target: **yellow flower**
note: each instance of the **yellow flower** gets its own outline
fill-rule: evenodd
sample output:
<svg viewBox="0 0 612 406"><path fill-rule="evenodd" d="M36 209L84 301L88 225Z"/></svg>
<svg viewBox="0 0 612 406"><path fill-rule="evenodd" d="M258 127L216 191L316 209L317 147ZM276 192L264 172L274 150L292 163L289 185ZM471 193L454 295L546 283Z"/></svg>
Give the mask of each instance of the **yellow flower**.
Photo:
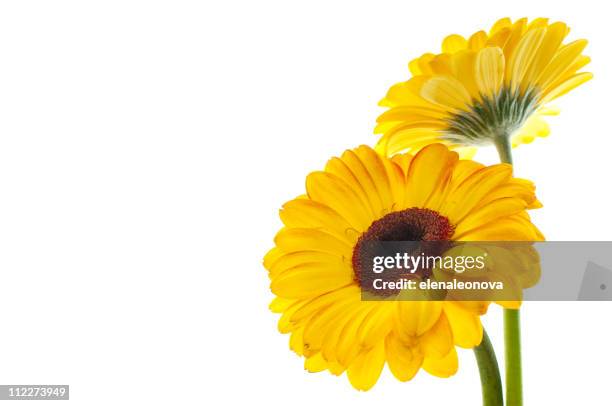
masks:
<svg viewBox="0 0 612 406"><path fill-rule="evenodd" d="M383 135L376 148L388 155L401 151L415 151L432 142L441 142L460 152L473 153L477 145L509 143L513 146L533 141L535 137L549 135L549 128L542 116L558 114L557 110L546 106L549 102L592 78L591 72L577 72L591 60L582 54L587 43L584 39L562 44L570 29L562 22L551 23L542 18L529 22L525 17L513 23L508 17L495 23L489 32L479 31L466 39L458 35L451 35L443 41L441 54L425 54L409 63L412 78L391 87L381 105L390 108L379 117L375 133Z"/></svg>
<svg viewBox="0 0 612 406"><path fill-rule="evenodd" d="M304 367L311 372L328 370L337 375L346 371L351 384L357 389L367 390L374 385L386 363L395 377L401 381L408 381L422 368L435 376L448 377L456 372L458 365L455 347L472 348L481 342L483 331L479 316L487 311L488 302L396 301L362 301L358 266L354 255L360 240L459 240L472 241L495 240L542 240L542 235L530 221L526 210L540 207L531 182L513 177L510 165L500 164L487 167L470 160L459 160L457 153L440 144L431 144L414 156L407 154L386 158L367 146L345 151L340 158L331 158L323 171L310 173L306 180L306 194L286 203L279 213L284 226L275 237L275 247L264 257L264 265L269 272L272 292L277 296L269 306L275 312L282 313L279 323L279 332L290 333L290 349L306 358Z"/></svg>

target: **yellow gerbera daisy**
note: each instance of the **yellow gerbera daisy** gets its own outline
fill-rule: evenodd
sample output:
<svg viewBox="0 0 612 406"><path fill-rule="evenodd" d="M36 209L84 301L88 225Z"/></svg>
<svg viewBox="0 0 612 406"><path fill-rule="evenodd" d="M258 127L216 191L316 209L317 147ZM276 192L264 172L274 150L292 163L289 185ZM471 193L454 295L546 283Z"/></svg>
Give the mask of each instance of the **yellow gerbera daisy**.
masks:
<svg viewBox="0 0 612 406"><path fill-rule="evenodd" d="M500 164L487 167L470 160L459 160L458 154L441 144L431 144L414 156L407 154L386 158L365 145L345 152L340 157L330 159L323 171L311 173L306 180L306 194L286 203L279 214L284 226L275 237L275 247L265 256L264 263L271 279L271 290L277 296L271 304L271 310L280 313L279 331L290 334L290 349L306 358L305 367L309 372L328 370L337 375L346 371L351 384L357 389L367 390L375 384L386 362L398 380L409 381L421 367L435 376L446 377L453 375L458 367L455 346L471 348L481 343L483 332L479 316L487 311L488 302L398 301L361 301L360 276L354 256L360 240L461 240L472 241L495 240L542 240L542 235L530 221L526 210L539 207L532 182L512 177L511 165Z"/></svg>
<svg viewBox="0 0 612 406"><path fill-rule="evenodd" d="M549 135L549 128L542 116L557 114L557 110L546 106L549 102L592 78L591 72L577 72L591 60L582 53L588 42L584 39L562 44L570 29L562 22L549 23L548 19L540 18L529 22L525 17L513 23L507 17L495 23L489 32L479 31L466 39L458 35L452 35L443 40L441 54L425 54L409 63L412 78L391 87L381 104L390 109L378 117L375 133L383 134L376 148L389 155L402 151L415 151L432 142L441 142L453 149L460 148L472 153L474 145L494 144L500 148L532 142L535 137Z"/></svg>

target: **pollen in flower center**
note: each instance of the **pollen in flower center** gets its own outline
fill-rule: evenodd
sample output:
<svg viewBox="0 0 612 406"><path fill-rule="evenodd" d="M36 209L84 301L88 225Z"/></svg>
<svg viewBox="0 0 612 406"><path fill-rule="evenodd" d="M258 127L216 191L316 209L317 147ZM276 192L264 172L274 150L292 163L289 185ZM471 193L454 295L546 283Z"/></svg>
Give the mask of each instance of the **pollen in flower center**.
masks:
<svg viewBox="0 0 612 406"><path fill-rule="evenodd" d="M505 86L495 96L482 96L480 101L474 101L468 111L463 111L454 115L448 119L448 127L444 132L444 138L454 143L477 145L495 142L498 137L509 137L516 131L521 128L528 118L538 108L539 93L534 87L524 91L518 89L512 90Z"/></svg>
<svg viewBox="0 0 612 406"><path fill-rule="evenodd" d="M369 290L371 288L373 275L372 271L373 257L380 254L375 247L375 243L380 242L409 241L449 241L454 231L454 227L446 217L433 210L421 208L410 208L405 210L390 213L372 223L368 229L360 236L353 250L352 262L355 279L363 289ZM445 244L427 244L428 254L437 254L444 250ZM423 269L417 274L405 275L398 273L396 278L409 277L428 277L428 270ZM415 245L411 244L411 249L415 249ZM371 292L377 294L381 292Z"/></svg>
<svg viewBox="0 0 612 406"><path fill-rule="evenodd" d="M448 219L435 211L429 209L419 208L411 208L404 210L390 213L372 223L366 232L361 235L358 243L364 240L374 241L423 241L448 240L452 234L453 228Z"/></svg>

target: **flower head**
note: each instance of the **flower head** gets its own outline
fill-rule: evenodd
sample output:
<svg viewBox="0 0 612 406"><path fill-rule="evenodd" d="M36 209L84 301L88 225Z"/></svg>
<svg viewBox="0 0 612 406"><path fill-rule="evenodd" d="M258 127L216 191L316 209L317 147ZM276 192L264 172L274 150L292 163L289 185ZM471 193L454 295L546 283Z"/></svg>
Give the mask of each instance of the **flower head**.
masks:
<svg viewBox="0 0 612 406"><path fill-rule="evenodd" d="M400 151L415 151L432 142L441 142L453 149L461 149L473 152L473 146L488 144L510 143L514 146L533 141L535 137L548 135L549 129L542 116L557 114L557 110L546 106L549 102L592 78L591 72L577 72L591 60L582 54L587 43L586 39L563 44L570 29L562 22L551 23L541 17L530 22L525 18L512 22L508 17L495 23L489 32L479 31L466 39L458 35L450 35L443 41L441 54L425 54L409 63L412 78L391 87L381 105L390 108L379 117L375 132L383 135L376 148L390 155Z"/></svg>
<svg viewBox="0 0 612 406"><path fill-rule="evenodd" d="M345 152L340 157L329 160L324 170L311 173L306 180L306 194L286 203L279 214L284 225L275 238L275 247L265 256L264 263L271 280L271 290L277 296L271 304L272 311L280 313L279 331L290 334L290 348L305 359L305 368L311 372L328 370L337 375L346 371L351 384L357 389L367 390L375 384L386 363L397 380L408 381L422 368L435 376L448 377L456 373L458 362L455 346L471 348L481 343L483 331L479 316L487 311L488 302L414 301L363 301L361 294L362 281L356 253L364 240L396 240L427 241L461 240L472 241L503 240L542 240L542 235L530 220L526 210L540 206L531 182L513 177L510 165L500 164L487 167L470 160L459 160L458 154L441 144L431 144L413 156L406 154L386 158L365 145Z"/></svg>

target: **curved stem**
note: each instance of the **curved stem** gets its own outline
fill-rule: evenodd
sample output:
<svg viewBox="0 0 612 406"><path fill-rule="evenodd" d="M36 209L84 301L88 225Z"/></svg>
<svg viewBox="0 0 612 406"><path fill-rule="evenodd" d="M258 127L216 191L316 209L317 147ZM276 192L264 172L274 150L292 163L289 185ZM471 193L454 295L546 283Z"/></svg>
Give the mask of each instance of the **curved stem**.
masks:
<svg viewBox="0 0 612 406"><path fill-rule="evenodd" d="M506 401L506 406L522 406L523 402L522 389L522 372L521 349L520 324L520 311L517 309L504 309L504 332L505 354ZM509 136L504 135L497 138L495 145L502 162L512 164L513 162Z"/></svg>
<svg viewBox="0 0 612 406"><path fill-rule="evenodd" d="M479 369L482 389L483 406L503 406L503 395L501 377L497 361L494 350L486 331L483 330L483 338L481 344L473 349L474 351Z"/></svg>

